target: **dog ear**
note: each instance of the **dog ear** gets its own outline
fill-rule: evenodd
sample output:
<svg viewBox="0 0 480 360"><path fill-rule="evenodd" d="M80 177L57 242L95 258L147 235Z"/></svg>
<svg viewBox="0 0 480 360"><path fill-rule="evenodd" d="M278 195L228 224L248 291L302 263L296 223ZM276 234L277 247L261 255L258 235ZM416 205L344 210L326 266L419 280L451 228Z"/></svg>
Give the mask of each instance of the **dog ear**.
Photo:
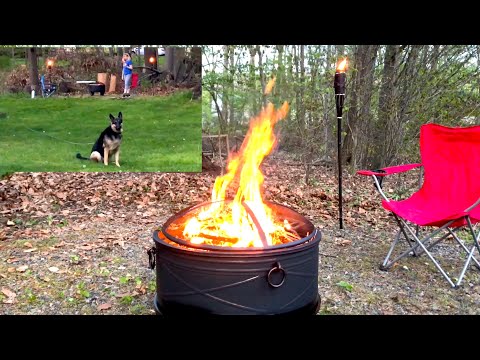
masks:
<svg viewBox="0 0 480 360"><path fill-rule="evenodd" d="M118 118L122 119L123 117L122 113L120 111L118 114Z"/></svg>
<svg viewBox="0 0 480 360"><path fill-rule="evenodd" d="M111 121L115 120L115 117L111 114L109 114L109 117Z"/></svg>

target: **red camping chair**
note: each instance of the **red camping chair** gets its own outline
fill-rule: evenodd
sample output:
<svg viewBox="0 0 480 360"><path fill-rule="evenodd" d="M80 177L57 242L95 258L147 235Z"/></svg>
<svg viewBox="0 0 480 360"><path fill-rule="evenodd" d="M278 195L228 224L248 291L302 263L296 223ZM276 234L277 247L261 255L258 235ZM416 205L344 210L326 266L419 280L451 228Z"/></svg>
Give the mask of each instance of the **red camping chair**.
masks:
<svg viewBox="0 0 480 360"><path fill-rule="evenodd" d="M138 74L136 73L132 73L132 77L131 88L132 89L136 88L138 85Z"/></svg>
<svg viewBox="0 0 480 360"><path fill-rule="evenodd" d="M418 256L425 252L452 287L459 286L472 260L480 270L480 263L474 256L475 248L480 252L479 240L480 232L475 230L473 225L480 221L480 161L480 126L475 126L460 128L447 127L435 124L429 124L421 126L420 137L420 152L422 164L413 164L390 167L372 171L362 170L357 174L372 176L378 191L384 199L382 203L383 207L392 213L400 228L393 242L381 267L382 270L388 270L399 260L408 255ZM384 176L407 171L423 165L424 174L422 187L407 199L399 201L389 200L382 191L382 180ZM430 251L435 246L450 235L468 255L455 284L449 275L442 268ZM408 248L394 259L389 259L402 234L408 244ZM458 237L457 231L466 228L472 236L473 244L470 248ZM435 227L438 228L422 239L418 236L419 227ZM417 226L415 231L408 225L407 221Z"/></svg>

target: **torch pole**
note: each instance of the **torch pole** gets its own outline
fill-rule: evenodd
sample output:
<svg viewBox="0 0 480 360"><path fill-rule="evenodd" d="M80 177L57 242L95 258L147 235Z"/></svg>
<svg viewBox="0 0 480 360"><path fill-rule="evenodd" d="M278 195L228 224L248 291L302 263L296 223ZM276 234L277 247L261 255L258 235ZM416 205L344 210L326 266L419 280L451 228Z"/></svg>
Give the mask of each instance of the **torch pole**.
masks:
<svg viewBox="0 0 480 360"><path fill-rule="evenodd" d="M336 97L337 119L337 149L338 157L337 155L338 161L338 177L339 185L338 189L339 205L339 225L340 229L343 229L343 207L342 184L342 125L342 110L343 106L344 94L337 94Z"/></svg>
<svg viewBox="0 0 480 360"><path fill-rule="evenodd" d="M338 189L339 205L339 223L340 229L343 229L343 216L342 181L342 159L341 155L342 149L342 116L345 93L345 84L346 76L344 68L340 69L337 68L335 75L334 82L335 98L336 102L337 124L337 143L338 147L337 151L338 167L338 177L339 185ZM346 65L346 58L344 61Z"/></svg>

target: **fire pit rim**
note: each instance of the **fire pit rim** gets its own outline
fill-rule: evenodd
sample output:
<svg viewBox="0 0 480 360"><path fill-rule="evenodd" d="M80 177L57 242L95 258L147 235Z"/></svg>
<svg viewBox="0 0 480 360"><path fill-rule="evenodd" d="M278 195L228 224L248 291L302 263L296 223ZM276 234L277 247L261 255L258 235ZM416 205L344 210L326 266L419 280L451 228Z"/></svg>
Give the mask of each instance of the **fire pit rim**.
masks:
<svg viewBox="0 0 480 360"><path fill-rule="evenodd" d="M163 246L165 246L172 250L180 253L191 252L195 252L195 256L201 256L218 258L225 257L235 257L239 255L257 257L266 256L264 257L274 256L280 254L288 254L303 251L308 247L312 246L316 246L317 243L321 241L322 234L319 230L315 228L312 238L301 243L287 248L271 247L265 250L261 248L240 248L238 247L234 248L230 251L219 251L224 247L215 247L215 249L199 249L184 245L190 249L187 249L167 243L159 237L159 233L164 233L161 229L154 230L153 235L154 242ZM197 251L199 250L209 250L207 251Z"/></svg>
<svg viewBox="0 0 480 360"><path fill-rule="evenodd" d="M265 200L265 204L270 204L274 206L283 208L291 212L300 218L305 225L312 229L309 235L297 240L287 243L260 248L252 247L238 247L220 246L200 244L194 244L174 236L167 232L168 227L176 220L180 218L184 215L194 210L213 203L212 201L207 201L188 207L173 215L164 223L160 230L168 239L180 245L199 250L206 250L232 253L240 253L249 252L247 253L259 252L263 253L267 251L270 252L278 249L282 249L294 247L311 242L315 237L318 231L311 221L295 210L288 206L271 201ZM176 248L158 238L158 229L154 233L154 237L155 241L163 243L174 248ZM232 200L226 200L229 202Z"/></svg>

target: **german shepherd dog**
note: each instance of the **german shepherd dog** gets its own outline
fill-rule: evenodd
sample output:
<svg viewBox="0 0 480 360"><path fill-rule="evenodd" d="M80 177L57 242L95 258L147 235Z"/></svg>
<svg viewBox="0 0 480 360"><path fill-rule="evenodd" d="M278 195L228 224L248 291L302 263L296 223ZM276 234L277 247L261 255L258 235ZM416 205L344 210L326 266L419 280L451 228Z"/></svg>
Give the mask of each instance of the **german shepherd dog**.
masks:
<svg viewBox="0 0 480 360"><path fill-rule="evenodd" d="M120 147L122 141L123 123L123 117L120 111L116 119L111 113L109 116L111 123L100 135L92 148L90 158L82 157L79 152L75 157L85 160L92 160L98 162L102 162L103 160L104 165L108 165L109 156L115 156L115 165L120 167L119 161Z"/></svg>

